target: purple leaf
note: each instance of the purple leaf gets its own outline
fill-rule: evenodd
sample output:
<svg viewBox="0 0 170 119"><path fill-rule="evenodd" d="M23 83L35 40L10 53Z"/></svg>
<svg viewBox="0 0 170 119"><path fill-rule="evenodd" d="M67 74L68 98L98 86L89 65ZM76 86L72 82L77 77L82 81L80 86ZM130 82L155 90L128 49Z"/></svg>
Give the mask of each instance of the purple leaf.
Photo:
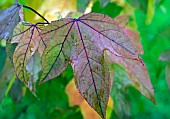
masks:
<svg viewBox="0 0 170 119"><path fill-rule="evenodd" d="M22 20L23 20L22 8L23 7L19 5L17 1L16 0L15 4L13 4L10 8L3 10L0 11L0 27L1 25L0 30L0 40L10 38L12 37L12 34L13 30L18 23Z"/></svg>
<svg viewBox="0 0 170 119"><path fill-rule="evenodd" d="M95 109L102 118L105 118L108 99L109 99L110 87L111 82L110 77L109 70L104 59L104 54L103 54L105 50L109 50L113 54L121 58L132 60L139 60L139 53L138 49L136 49L134 44L126 34L123 27L116 22L116 21L109 17L105 15L94 13L90 13L80 17L76 19L68 18L58 20L53 22L46 27L41 34L47 47L44 52L42 58L42 76L40 82L41 83L51 79L61 74L67 67L70 61L73 68L75 77L75 83L78 89L81 94L92 107L94 109Z"/></svg>
<svg viewBox="0 0 170 119"><path fill-rule="evenodd" d="M141 60L141 62L135 60L131 60L124 58L118 57L113 54L109 52L106 52L108 57L109 57L111 61L116 63L123 67L126 71L129 77L129 78L135 87L136 88L146 97L153 102L156 103L154 95L154 91L151 83L150 80L148 73L148 71L146 67Z"/></svg>

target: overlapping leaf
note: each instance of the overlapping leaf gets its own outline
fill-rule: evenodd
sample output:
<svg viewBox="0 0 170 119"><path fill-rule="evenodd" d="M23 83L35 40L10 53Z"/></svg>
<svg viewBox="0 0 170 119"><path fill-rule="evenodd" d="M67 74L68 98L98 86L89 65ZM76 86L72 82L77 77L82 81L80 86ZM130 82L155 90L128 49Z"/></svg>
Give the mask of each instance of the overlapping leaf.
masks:
<svg viewBox="0 0 170 119"><path fill-rule="evenodd" d="M41 83L57 76L68 67L69 60L73 68L75 77L75 83L77 87L81 94L94 109L104 118L109 97L110 87L110 77L109 70L105 61L103 51L108 50L113 54L122 58L130 59L131 60L138 59L139 56L138 51L134 46L132 42L128 36L124 33L124 29L115 21L111 18L107 16L95 13L91 13L82 16L76 19L67 18L52 22L45 30L43 30L42 36L45 40L46 48L42 57L42 71L43 71L40 84Z"/></svg>
<svg viewBox="0 0 170 119"><path fill-rule="evenodd" d="M70 33L72 29L74 23L72 19L63 19L56 22L53 22L49 25L48 25L46 29L44 29L42 37L45 39L45 43L47 47L45 51L44 50L44 54L42 57L42 66L43 74L42 72L41 82L43 82L53 78L57 76L67 68L69 60L69 57L71 53L72 49L72 42L74 42L71 37L74 37L74 35L71 36Z"/></svg>
<svg viewBox="0 0 170 119"><path fill-rule="evenodd" d="M4 39L11 38L13 31L15 27L23 18L22 10L22 6L19 5L17 1L9 8L4 10L1 10L0 13L0 27L1 25L0 30L0 40Z"/></svg>
<svg viewBox="0 0 170 119"><path fill-rule="evenodd" d="M18 77L22 82L25 82L30 89L31 91L32 89L29 83L36 82L29 76L31 76L30 72L26 69L27 65L31 64L29 63L28 63L30 59L38 49L39 48L39 44L42 43L41 45L41 49L46 47L44 43L43 45L43 39L39 34L41 30L41 27L36 24L37 25L26 23L20 22L14 30L13 37L11 41L11 43L18 43L17 48L16 46L15 51L13 55L13 61L15 70ZM41 52L40 53L41 55Z"/></svg>

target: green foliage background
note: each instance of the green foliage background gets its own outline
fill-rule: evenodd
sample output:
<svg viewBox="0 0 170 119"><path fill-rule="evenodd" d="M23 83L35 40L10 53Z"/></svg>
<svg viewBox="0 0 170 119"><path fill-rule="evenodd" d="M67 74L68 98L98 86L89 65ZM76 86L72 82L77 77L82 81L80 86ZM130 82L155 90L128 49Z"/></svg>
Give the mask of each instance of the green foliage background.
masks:
<svg viewBox="0 0 170 119"><path fill-rule="evenodd" d="M121 2L108 2L108 4L101 5L100 2L103 3L103 0L92 0L94 3L92 7L92 12L96 12L108 15L114 18L118 15L123 13L130 14L130 21L128 25L132 29L137 30L140 34L141 40L144 50L144 55L141 56L148 68L149 74L154 88L157 105L155 105L138 92L133 86L127 86L123 81L127 82L127 78L124 78L124 72L119 66L113 65L110 67L113 68L118 67L116 71L115 78L111 95L114 101L114 110L112 110L111 119L121 118L140 119L166 119L170 118L170 94L165 78L165 67L167 63L159 61L159 57L162 52L170 48L170 0L123 0L124 5L121 4ZM70 107L68 101L68 97L65 91L65 88L68 83L73 77L73 72L70 66L62 75L37 87L37 98L33 95L32 95L27 88L23 97L19 101L14 100L19 94L19 92L15 94L11 91L6 95L1 104L0 109L0 119L67 119L83 119L83 117L79 106ZM2 71L5 63L6 57L5 47L2 44L0 47L0 73L2 76ZM43 1L35 2L32 0L18 0L23 4L28 5L36 9L41 6L42 2ZM13 4L14 0L0 0L0 9L6 8ZM77 0L77 4L80 11L84 10L86 7L84 3L88 3L89 1L82 2L81 0ZM0 78L0 92L4 91L4 84L6 89L10 82L3 83ZM33 14L29 15L29 11L26 10L27 20L31 19L35 17ZM19 91L18 87L15 87L15 91ZM21 87L25 87L23 85L19 83ZM2 98L0 94L0 100Z"/></svg>

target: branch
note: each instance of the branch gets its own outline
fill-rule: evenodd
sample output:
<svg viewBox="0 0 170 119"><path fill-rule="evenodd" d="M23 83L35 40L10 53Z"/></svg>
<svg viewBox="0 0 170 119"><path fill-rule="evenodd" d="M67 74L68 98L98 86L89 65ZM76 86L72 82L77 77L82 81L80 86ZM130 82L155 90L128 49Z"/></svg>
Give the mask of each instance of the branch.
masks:
<svg viewBox="0 0 170 119"><path fill-rule="evenodd" d="M49 24L50 24L47 19L46 19L40 14L35 10L32 8L28 6L23 5L23 7L28 9L32 11L39 16Z"/></svg>

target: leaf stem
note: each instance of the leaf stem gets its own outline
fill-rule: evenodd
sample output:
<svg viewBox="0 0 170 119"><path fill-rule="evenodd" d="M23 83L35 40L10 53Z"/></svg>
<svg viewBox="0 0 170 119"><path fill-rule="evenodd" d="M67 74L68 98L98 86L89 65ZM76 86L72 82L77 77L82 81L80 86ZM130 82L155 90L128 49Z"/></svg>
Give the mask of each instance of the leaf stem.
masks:
<svg viewBox="0 0 170 119"><path fill-rule="evenodd" d="M39 16L49 24L50 24L47 19L45 19L42 15L32 8L28 6L24 5L23 6L23 7L28 9L32 11Z"/></svg>

